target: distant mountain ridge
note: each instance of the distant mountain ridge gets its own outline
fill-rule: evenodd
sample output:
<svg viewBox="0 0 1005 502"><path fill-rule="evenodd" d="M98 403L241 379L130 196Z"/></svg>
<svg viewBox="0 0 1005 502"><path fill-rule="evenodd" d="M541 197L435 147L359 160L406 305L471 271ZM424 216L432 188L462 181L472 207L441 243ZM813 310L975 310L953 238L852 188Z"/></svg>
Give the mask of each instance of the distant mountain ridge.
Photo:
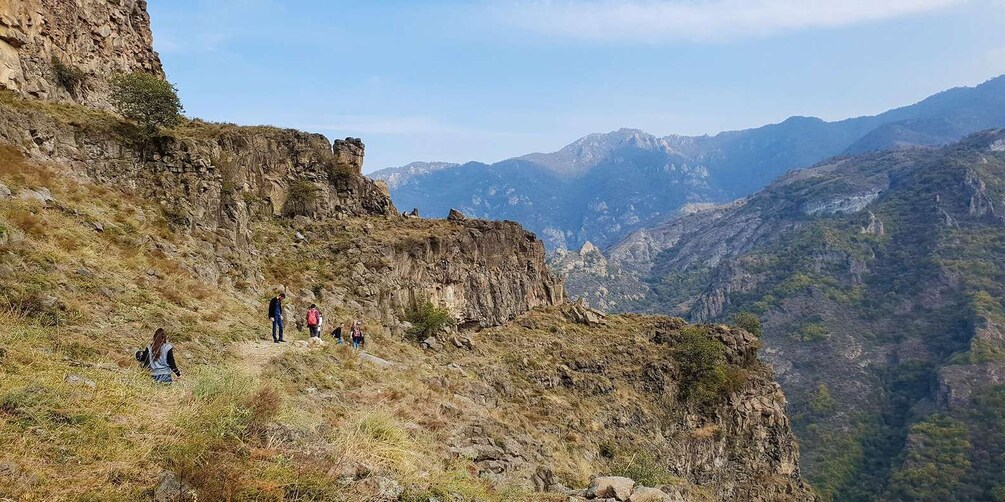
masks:
<svg viewBox="0 0 1005 502"><path fill-rule="evenodd" d="M473 217L516 220L543 238L550 249L578 248L588 241L605 248L635 230L652 226L666 220L685 204L699 202L727 202L753 193L789 170L812 165L830 157L867 152L944 145L981 130L1005 126L1005 76L1000 76L975 87L960 87L941 92L918 103L871 116L828 122L812 117L792 117L780 123L752 129L694 137L673 135L660 138L636 129L623 129L605 134L589 134L555 153L534 153L491 164L416 163L374 172L372 177L388 181L395 203L402 208L418 207L423 215L445 215L453 207Z"/></svg>
<svg viewBox="0 0 1005 502"><path fill-rule="evenodd" d="M679 315L695 322L724 322L740 312L756 312L763 324L764 356L776 369L801 446L803 472L827 500L996 500L1005 476L1005 347L1005 129L982 131L951 145L842 156L787 174L754 195L727 205L699 208L652 228L639 230L602 253L591 247L553 255L551 268L566 277L567 292L606 309Z"/></svg>

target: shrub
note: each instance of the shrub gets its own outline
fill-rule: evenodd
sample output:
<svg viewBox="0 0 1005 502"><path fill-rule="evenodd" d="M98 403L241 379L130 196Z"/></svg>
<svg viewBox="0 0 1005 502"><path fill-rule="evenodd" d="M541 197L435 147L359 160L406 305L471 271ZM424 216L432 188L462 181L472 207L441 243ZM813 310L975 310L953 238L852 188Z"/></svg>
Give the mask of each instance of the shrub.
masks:
<svg viewBox="0 0 1005 502"><path fill-rule="evenodd" d="M668 463L659 459L656 455L647 451L637 451L627 458L619 459L612 468L612 474L629 478L644 486L658 486L679 483L680 479L670 473L667 468Z"/></svg>
<svg viewBox="0 0 1005 502"><path fill-rule="evenodd" d="M317 202L319 198L318 189L315 185L306 181L298 180L290 183L287 199L284 206L284 214L287 216L311 216L316 210Z"/></svg>
<svg viewBox="0 0 1005 502"><path fill-rule="evenodd" d="M413 325L407 332L418 341L435 335L443 329L453 325L454 321L450 314L446 309L440 308L427 299L418 303L406 312L406 319Z"/></svg>
<svg viewBox="0 0 1005 502"><path fill-rule="evenodd" d="M690 327L685 330L682 340L673 348L673 354L679 368L681 380L677 398L692 405L708 406L725 394L731 386L731 380L735 380L729 369L725 359L725 347L721 342L710 337L700 327Z"/></svg>
<svg viewBox="0 0 1005 502"><path fill-rule="evenodd" d="M835 404L827 386L822 382L818 387L817 391L810 396L809 405L812 412L819 415L830 413L834 408Z"/></svg>
<svg viewBox="0 0 1005 502"><path fill-rule="evenodd" d="M65 63L57 58L53 57L51 61L55 82L62 88L75 95L79 87L86 78L86 73L78 67Z"/></svg>
<svg viewBox="0 0 1005 502"><path fill-rule="evenodd" d="M181 122L183 109L175 87L169 82L151 74L140 72L117 75L112 80L111 101L116 110L127 119L136 123L151 135L162 127L171 127Z"/></svg>
<svg viewBox="0 0 1005 502"><path fill-rule="evenodd" d="M734 317L733 321L735 325L749 332L759 338L763 335L763 331L760 319L754 314L750 312L739 312Z"/></svg>

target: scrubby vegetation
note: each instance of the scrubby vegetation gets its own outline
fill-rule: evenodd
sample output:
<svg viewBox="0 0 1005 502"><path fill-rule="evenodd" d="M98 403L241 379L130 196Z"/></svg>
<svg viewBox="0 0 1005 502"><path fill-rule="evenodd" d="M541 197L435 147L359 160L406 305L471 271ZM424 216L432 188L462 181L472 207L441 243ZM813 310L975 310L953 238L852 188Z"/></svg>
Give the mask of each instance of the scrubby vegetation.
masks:
<svg viewBox="0 0 1005 502"><path fill-rule="evenodd" d="M175 87L169 82L149 73L135 72L116 76L111 82L112 88L110 97L114 107L123 117L136 123L150 136L162 127L171 127L181 123L183 109Z"/></svg>
<svg viewBox="0 0 1005 502"><path fill-rule="evenodd" d="M284 214L288 216L311 216L316 210L316 206L319 199L319 188L312 183L298 180L290 183L287 198L283 210Z"/></svg>
<svg viewBox="0 0 1005 502"><path fill-rule="evenodd" d="M454 321L449 311L439 307L429 300L425 299L416 302L406 313L406 320L413 325L407 332L416 340L420 341L430 336L434 336L438 334L443 330L452 326Z"/></svg>
<svg viewBox="0 0 1005 502"><path fill-rule="evenodd" d="M700 327L690 327L684 331L682 339L674 347L673 354L680 370L681 382L678 391L678 396L682 401L702 407L709 407L734 390L742 383L742 375L735 369L727 365L725 359L725 346L720 342L712 338Z"/></svg>
<svg viewBox="0 0 1005 502"><path fill-rule="evenodd" d="M77 94L87 75L82 69L71 64L65 63L59 59L54 57L51 61L53 73L56 83L61 87L73 95Z"/></svg>

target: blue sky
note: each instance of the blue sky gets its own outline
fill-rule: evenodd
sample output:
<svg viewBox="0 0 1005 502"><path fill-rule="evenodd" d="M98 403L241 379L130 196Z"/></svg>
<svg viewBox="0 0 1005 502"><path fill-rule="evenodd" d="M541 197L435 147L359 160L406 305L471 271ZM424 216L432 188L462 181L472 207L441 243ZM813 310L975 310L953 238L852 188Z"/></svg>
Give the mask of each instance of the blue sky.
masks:
<svg viewBox="0 0 1005 502"><path fill-rule="evenodd" d="M156 46L170 78L178 86L188 114L208 120L296 127L335 137L359 136L367 143L366 172L416 160L493 161L536 151L554 151L588 133L633 127L659 135L713 133L777 122L794 114L836 119L873 113L914 102L948 87L977 84L1005 72L1005 0L355 0L149 0Z"/></svg>

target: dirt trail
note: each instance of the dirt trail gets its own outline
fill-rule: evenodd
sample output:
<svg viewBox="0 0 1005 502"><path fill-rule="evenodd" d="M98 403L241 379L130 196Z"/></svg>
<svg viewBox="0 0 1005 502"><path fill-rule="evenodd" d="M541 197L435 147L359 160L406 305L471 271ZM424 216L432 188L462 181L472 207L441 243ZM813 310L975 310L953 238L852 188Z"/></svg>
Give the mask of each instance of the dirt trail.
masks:
<svg viewBox="0 0 1005 502"><path fill-rule="evenodd" d="M233 353L238 359L237 366L249 374L255 376L259 376L269 362L290 352L305 352L311 349L311 346L302 341L285 342L277 344L271 341L259 340L237 342L233 347ZM392 367L394 363L372 355L364 351L360 351L358 356L362 360L381 367Z"/></svg>
<svg viewBox="0 0 1005 502"><path fill-rule="evenodd" d="M271 341L256 340L236 343L233 347L233 351L238 360L238 366L249 374L256 376L260 374L267 364L274 359L282 356L292 351L304 352L308 349L300 344L288 342L278 344Z"/></svg>

